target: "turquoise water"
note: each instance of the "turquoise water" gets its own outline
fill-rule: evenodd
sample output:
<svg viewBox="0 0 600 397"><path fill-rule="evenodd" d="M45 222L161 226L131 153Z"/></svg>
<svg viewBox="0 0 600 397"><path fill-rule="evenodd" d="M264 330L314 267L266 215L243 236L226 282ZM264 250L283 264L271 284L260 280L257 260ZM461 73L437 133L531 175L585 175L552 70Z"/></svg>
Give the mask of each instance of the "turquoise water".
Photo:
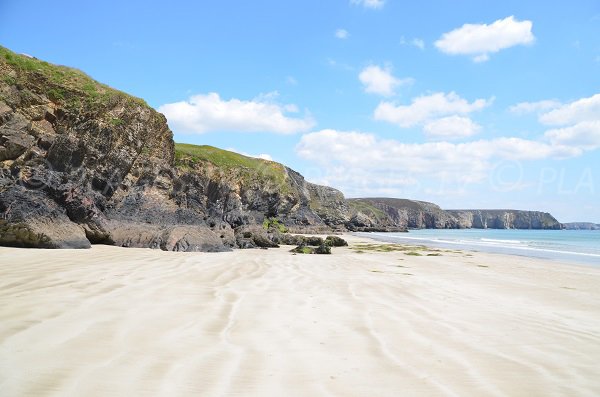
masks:
<svg viewBox="0 0 600 397"><path fill-rule="evenodd" d="M364 235L381 241L417 244L446 248L467 249L486 252L502 253L548 259L581 263L592 264L600 266L600 231L572 230L506 230L484 229L422 229L420 230L412 230L407 233L364 233Z"/></svg>

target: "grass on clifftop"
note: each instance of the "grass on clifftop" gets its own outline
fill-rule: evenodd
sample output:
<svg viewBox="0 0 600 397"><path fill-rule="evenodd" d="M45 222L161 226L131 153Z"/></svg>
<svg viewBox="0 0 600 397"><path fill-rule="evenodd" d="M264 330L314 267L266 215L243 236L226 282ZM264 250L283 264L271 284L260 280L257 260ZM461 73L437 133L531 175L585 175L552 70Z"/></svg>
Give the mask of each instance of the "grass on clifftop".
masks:
<svg viewBox="0 0 600 397"><path fill-rule="evenodd" d="M246 156L233 152L206 145L196 145L179 143L175 143L175 157L176 165L185 166L187 161L195 162L200 161L207 161L224 170L233 170L248 171L254 175L258 175L269 179L281 187L284 188L288 186L287 179L287 174L283 165L275 162Z"/></svg>
<svg viewBox="0 0 600 397"><path fill-rule="evenodd" d="M25 55L15 53L4 47L0 46L0 69L2 81L10 85L16 85L28 89L39 94L43 94L53 101L73 106L80 105L82 97L90 105L106 104L111 101L121 99L128 103L148 106L144 100L137 98L98 82L79 70L64 66L56 65Z"/></svg>
<svg viewBox="0 0 600 397"><path fill-rule="evenodd" d="M353 199L347 201L350 208L351 208L357 212L360 212L366 215L374 218L378 221L385 218L386 214L380 209L365 201L357 200L351 200Z"/></svg>
<svg viewBox="0 0 600 397"><path fill-rule="evenodd" d="M187 156L193 159L208 161L220 167L231 168L243 167L251 169L258 169L264 166L267 161L265 160L245 156L234 152L228 151L207 145L198 145L179 143L175 144L176 153L183 157Z"/></svg>

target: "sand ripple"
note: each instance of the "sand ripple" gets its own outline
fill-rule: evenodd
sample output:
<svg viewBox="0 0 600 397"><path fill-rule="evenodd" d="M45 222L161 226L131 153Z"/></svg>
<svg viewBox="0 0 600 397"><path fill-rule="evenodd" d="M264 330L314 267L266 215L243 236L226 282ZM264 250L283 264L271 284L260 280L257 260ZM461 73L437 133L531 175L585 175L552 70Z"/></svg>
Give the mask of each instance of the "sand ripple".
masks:
<svg viewBox="0 0 600 397"><path fill-rule="evenodd" d="M170 253L150 250L96 247L86 251L53 251L0 248L0 395L5 396L137 396L144 395L191 396L598 396L600 390L600 270L476 253L472 258L456 253L438 257L407 257L400 252L359 254L338 248L332 256L292 255L285 250L258 250L216 254Z"/></svg>

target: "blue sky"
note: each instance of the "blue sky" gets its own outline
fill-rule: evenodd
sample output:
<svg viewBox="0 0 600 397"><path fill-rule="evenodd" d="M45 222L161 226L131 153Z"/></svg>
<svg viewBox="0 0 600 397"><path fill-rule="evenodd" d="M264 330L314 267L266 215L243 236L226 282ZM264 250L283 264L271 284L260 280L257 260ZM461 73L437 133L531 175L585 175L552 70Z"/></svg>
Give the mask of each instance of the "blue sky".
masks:
<svg viewBox="0 0 600 397"><path fill-rule="evenodd" d="M400 1L396 0L268 1L130 2L32 1L3 0L0 4L0 43L13 50L56 63L80 68L98 80L142 98L166 114L177 141L218 146L253 155L266 155L299 171L310 180L339 188L348 196L391 196L433 201L445 208L513 208L551 211L560 221L600 221L600 2L591 0L563 2Z"/></svg>

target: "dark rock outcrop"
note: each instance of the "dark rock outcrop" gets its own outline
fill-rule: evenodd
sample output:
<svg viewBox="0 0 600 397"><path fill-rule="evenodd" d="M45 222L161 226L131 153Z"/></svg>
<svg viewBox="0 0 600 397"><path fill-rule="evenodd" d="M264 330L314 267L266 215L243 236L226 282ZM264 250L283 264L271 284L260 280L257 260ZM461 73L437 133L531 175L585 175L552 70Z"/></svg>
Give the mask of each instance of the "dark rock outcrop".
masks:
<svg viewBox="0 0 600 397"><path fill-rule="evenodd" d="M70 221L65 209L52 200L47 200L44 194L38 191L31 191L21 186L16 186L10 190L0 191L0 211L3 215L0 219L0 237L2 245L21 247L56 248L90 248L90 243L87 238L83 227Z"/></svg>
<svg viewBox="0 0 600 397"><path fill-rule="evenodd" d="M331 246L323 244L320 245L315 247L313 246L300 245L289 251L293 253L306 254L331 254Z"/></svg>
<svg viewBox="0 0 600 397"><path fill-rule="evenodd" d="M338 236L333 236L329 235L331 236L327 236L324 242L327 245L333 247L339 247L348 246L348 245L347 241L342 238Z"/></svg>

